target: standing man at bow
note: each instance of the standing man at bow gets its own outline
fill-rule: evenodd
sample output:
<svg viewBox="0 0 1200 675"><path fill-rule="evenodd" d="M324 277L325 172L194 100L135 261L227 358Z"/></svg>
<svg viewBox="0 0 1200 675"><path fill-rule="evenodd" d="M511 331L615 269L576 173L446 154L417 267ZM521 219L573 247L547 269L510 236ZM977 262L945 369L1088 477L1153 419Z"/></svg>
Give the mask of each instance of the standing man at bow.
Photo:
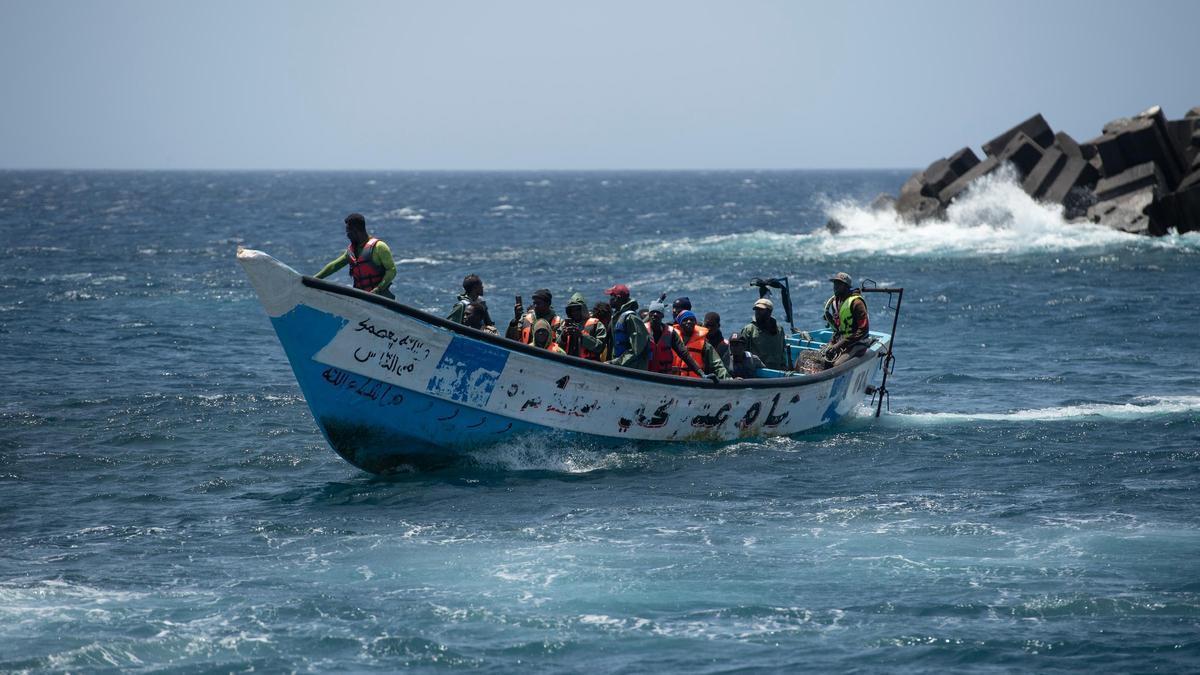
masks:
<svg viewBox="0 0 1200 675"><path fill-rule="evenodd" d="M365 217L359 213L351 213L344 219L346 235L350 242L346 251L329 263L314 276L318 279L323 279L349 264L349 272L355 288L386 297L390 299L395 299L389 288L396 275L396 268L390 249L386 243L367 234Z"/></svg>

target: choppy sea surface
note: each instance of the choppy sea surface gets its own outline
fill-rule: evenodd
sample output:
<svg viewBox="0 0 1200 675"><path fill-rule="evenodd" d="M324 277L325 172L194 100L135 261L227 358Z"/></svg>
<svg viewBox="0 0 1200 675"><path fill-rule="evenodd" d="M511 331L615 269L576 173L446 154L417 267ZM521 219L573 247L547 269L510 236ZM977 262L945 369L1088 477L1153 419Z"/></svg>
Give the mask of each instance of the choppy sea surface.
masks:
<svg viewBox="0 0 1200 675"><path fill-rule="evenodd" d="M940 223L914 228L860 206L904 181L904 172L737 172L699 173L205 173L1 172L0 190L0 671L480 670L494 672L959 671L1197 671L1200 663L1200 304L1194 299L1200 237L1149 239L1065 222L1002 176L980 185ZM729 333L750 319L751 276L789 275L800 325L815 326L834 270L907 288L898 330L891 413L796 437L719 446L588 448L515 441L442 469L375 478L343 462L325 445L264 314L233 257L238 244L263 250L312 274L345 246L341 218L356 209L392 248L399 264L395 295L415 306L446 312L465 273L483 276L494 315L505 317L513 295L548 286L558 302L577 289L593 303L612 282L627 282L640 297L689 295L699 311L719 310ZM891 314L873 305L874 326L890 326ZM847 228L834 236L822 226L833 215Z"/></svg>

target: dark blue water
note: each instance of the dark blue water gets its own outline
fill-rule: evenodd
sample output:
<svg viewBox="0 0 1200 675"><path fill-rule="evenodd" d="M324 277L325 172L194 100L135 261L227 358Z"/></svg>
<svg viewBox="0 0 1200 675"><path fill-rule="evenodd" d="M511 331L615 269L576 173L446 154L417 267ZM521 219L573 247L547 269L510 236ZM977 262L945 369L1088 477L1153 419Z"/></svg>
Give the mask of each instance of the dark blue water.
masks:
<svg viewBox="0 0 1200 675"><path fill-rule="evenodd" d="M0 173L0 627L0 670L439 670L620 672L766 670L1196 671L1200 666L1200 307L1193 297L1200 237L1143 238L1066 224L1002 179L983 185L941 224L915 229L853 206L901 183L903 173L82 173ZM494 312L546 285L561 299L578 289L593 303L612 282L629 282L637 296L689 294L699 311L718 310L731 331L750 318L750 276L789 274L801 325L815 325L833 270L906 287L891 414L877 421L864 416L819 434L724 446L591 448L513 442L446 469L374 479L338 459L317 431L265 315L233 259L238 244L259 248L310 274L344 247L341 217L359 209L401 260L395 294L414 305L446 311L466 272L483 275ZM830 214L848 225L836 238L820 231ZM875 327L890 325L890 314L873 305Z"/></svg>

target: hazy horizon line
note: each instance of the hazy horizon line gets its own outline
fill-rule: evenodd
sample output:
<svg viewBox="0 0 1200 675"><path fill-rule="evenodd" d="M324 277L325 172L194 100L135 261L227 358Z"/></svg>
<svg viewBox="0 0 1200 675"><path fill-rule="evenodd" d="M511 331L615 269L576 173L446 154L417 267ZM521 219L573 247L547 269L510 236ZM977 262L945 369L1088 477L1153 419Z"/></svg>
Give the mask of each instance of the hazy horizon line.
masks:
<svg viewBox="0 0 1200 675"><path fill-rule="evenodd" d="M533 169L461 168L416 169L412 168L395 169L297 168L130 168L92 167L0 167L0 172L91 172L98 173L169 172L254 173L667 173L710 173L733 172L776 173L795 172L845 172L866 171L893 172L916 171L918 167L770 168L723 167L711 168L555 168Z"/></svg>

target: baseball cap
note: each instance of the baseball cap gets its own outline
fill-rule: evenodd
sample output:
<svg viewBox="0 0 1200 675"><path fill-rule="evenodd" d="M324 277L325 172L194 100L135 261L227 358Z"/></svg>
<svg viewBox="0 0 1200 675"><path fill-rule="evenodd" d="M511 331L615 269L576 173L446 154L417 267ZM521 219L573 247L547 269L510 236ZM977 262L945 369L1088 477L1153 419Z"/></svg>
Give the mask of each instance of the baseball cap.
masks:
<svg viewBox="0 0 1200 675"><path fill-rule="evenodd" d="M630 296L630 290L628 286L624 284L617 284L604 291L605 294L611 296Z"/></svg>
<svg viewBox="0 0 1200 675"><path fill-rule="evenodd" d="M838 272L829 278L829 281L837 281L845 283L848 287L852 285L852 279L848 273L842 272Z"/></svg>
<svg viewBox="0 0 1200 675"><path fill-rule="evenodd" d="M766 298L760 298L754 303L753 308L764 308L768 309L773 310L773 303L770 299Z"/></svg>

